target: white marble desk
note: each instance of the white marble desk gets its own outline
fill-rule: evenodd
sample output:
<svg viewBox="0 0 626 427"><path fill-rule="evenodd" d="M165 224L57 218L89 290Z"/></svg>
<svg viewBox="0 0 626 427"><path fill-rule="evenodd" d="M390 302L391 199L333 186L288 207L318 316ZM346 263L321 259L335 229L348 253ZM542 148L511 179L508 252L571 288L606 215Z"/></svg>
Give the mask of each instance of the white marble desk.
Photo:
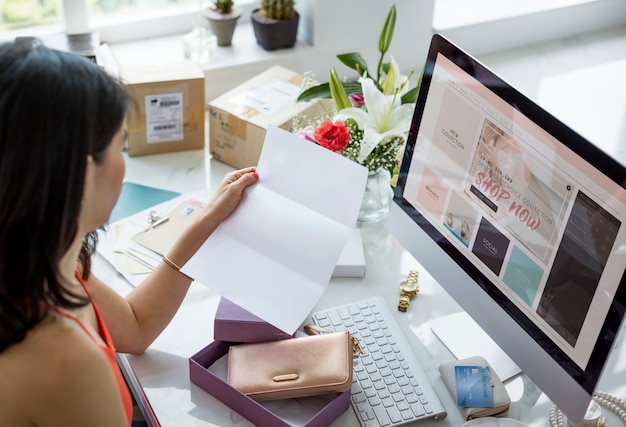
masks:
<svg viewBox="0 0 626 427"><path fill-rule="evenodd" d="M626 26L604 32L488 56L480 60L532 98L626 165L624 145L624 113L626 109L626 81L623 77L626 64ZM429 375L434 387L448 411L448 417L442 421L424 421L415 424L426 426L459 426L463 423L437 372L438 364L452 360L452 356L430 330L432 321L442 315L459 311L459 307L399 244L387 231L384 223L362 226L362 233L367 265L366 276L362 279L333 279L318 306L324 308L376 295L384 297ZM135 391L146 412L149 424L176 427L199 426L248 426L252 424L189 381L188 358L213 340L213 319L220 296L196 282L192 287L177 316L143 356L122 356L121 361L129 373L136 378L138 387ZM206 151L200 150L127 159L127 180L180 192L190 192L216 186L230 168L210 158ZM508 416L521 420L534 427L547 426L551 402L524 375L506 383L513 402ZM626 348L623 331L598 387L626 399ZM407 313L397 312L398 284L412 268L420 270L420 292ZM132 287L99 255L94 263L95 271L121 294L128 293ZM359 426L351 408L334 423L334 427ZM621 422L612 414L608 413L608 425L618 426Z"/></svg>
<svg viewBox="0 0 626 427"><path fill-rule="evenodd" d="M366 261L366 276L361 279L348 278L333 279L316 309L337 305L376 295L383 296L412 345L417 356L426 369L430 379L448 412L448 417L442 421L423 421L418 424L425 426L460 426L463 422L438 373L437 366L454 358L434 335L430 327L432 320L443 315L460 311L458 306L387 231L385 221L377 224L366 224L361 227ZM206 286L194 283L175 318L149 349L141 356L121 355L120 362L135 383L135 393L150 425L179 427L194 426L251 426L250 422L189 381L188 358L213 340L213 319L220 297ZM217 185L224 174L231 168L209 158L203 150L127 159L127 180L182 192L188 192ZM509 415L537 427L547 425L551 402L523 375L507 383L513 402ZM622 396L626 396L626 350L615 351L599 388ZM398 300L398 285L412 268L420 270L420 293L413 301L407 313L398 312L395 308ZM98 255L94 264L95 272L123 295L131 290L131 285L114 271L110 264ZM358 421L350 408L332 426L358 426Z"/></svg>

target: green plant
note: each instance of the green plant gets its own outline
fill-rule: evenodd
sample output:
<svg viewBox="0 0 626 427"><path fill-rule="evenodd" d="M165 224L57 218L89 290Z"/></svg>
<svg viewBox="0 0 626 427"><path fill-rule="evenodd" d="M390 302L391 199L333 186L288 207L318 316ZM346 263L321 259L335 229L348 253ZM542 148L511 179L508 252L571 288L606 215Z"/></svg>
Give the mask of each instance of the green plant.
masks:
<svg viewBox="0 0 626 427"><path fill-rule="evenodd" d="M233 4L233 0L213 0L214 6L215 9L219 12L223 14L228 14L232 12Z"/></svg>
<svg viewBox="0 0 626 427"><path fill-rule="evenodd" d="M270 19L279 20L283 20L292 19L295 15L294 4L294 0L261 0L260 8L262 13L266 18Z"/></svg>
<svg viewBox="0 0 626 427"><path fill-rule="evenodd" d="M389 10L379 37L378 49L380 54L375 73L369 71L367 61L357 52L340 54L336 56L341 63L357 72L359 76L371 79L378 90L388 95L396 93L400 96L402 104L415 103L421 80L421 74L418 78L417 83L412 89L408 88L412 74L403 79L397 66L391 62L383 62L389 50L394 33L397 13L395 3ZM310 87L303 91L298 98L299 102L312 100L318 98L332 98L338 111L351 105L348 97L352 95L362 95L362 85L357 81L340 81L334 68L330 70L329 82Z"/></svg>

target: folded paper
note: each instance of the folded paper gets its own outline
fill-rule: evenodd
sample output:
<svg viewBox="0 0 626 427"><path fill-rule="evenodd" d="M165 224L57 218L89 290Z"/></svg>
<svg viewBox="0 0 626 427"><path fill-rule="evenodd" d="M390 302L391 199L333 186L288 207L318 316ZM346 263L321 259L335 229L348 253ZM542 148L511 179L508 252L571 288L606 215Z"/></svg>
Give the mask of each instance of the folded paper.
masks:
<svg viewBox="0 0 626 427"><path fill-rule="evenodd" d="M238 305L285 332L292 334L304 320L324 293L342 251L353 232L364 191L367 174L366 168L320 146L274 126L270 126L267 132L257 170L260 180L248 189L239 207L211 236L181 270Z"/></svg>

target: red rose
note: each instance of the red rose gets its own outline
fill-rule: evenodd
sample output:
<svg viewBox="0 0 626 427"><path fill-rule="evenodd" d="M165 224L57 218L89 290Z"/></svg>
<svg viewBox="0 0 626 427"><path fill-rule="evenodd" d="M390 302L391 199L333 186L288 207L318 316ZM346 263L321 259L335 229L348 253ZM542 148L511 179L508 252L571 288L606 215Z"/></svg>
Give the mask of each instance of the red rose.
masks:
<svg viewBox="0 0 626 427"><path fill-rule="evenodd" d="M319 128L315 131L314 136L320 145L334 152L338 152L344 150L347 146L350 139L349 128L345 126L343 122L338 121L334 123L327 120L322 123Z"/></svg>

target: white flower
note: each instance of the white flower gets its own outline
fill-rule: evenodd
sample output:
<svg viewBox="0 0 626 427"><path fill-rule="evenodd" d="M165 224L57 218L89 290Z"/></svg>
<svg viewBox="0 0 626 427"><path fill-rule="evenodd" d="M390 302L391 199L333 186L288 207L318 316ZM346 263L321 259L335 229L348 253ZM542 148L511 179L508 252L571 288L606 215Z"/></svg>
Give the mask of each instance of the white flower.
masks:
<svg viewBox="0 0 626 427"><path fill-rule="evenodd" d="M333 121L343 121L349 118L353 118L364 132L357 161L361 164L377 146L396 136L406 138L409 128L414 108L414 104L401 104L399 95L385 95L379 91L371 79L361 77L359 80L362 87L366 109L350 107L342 109L334 116Z"/></svg>
<svg viewBox="0 0 626 427"><path fill-rule="evenodd" d="M409 80L408 76L401 74L400 69L395 59L390 54L390 59L388 72L385 76L380 78L380 85L385 95L392 95L397 93L400 97L406 93L409 89L408 84Z"/></svg>

